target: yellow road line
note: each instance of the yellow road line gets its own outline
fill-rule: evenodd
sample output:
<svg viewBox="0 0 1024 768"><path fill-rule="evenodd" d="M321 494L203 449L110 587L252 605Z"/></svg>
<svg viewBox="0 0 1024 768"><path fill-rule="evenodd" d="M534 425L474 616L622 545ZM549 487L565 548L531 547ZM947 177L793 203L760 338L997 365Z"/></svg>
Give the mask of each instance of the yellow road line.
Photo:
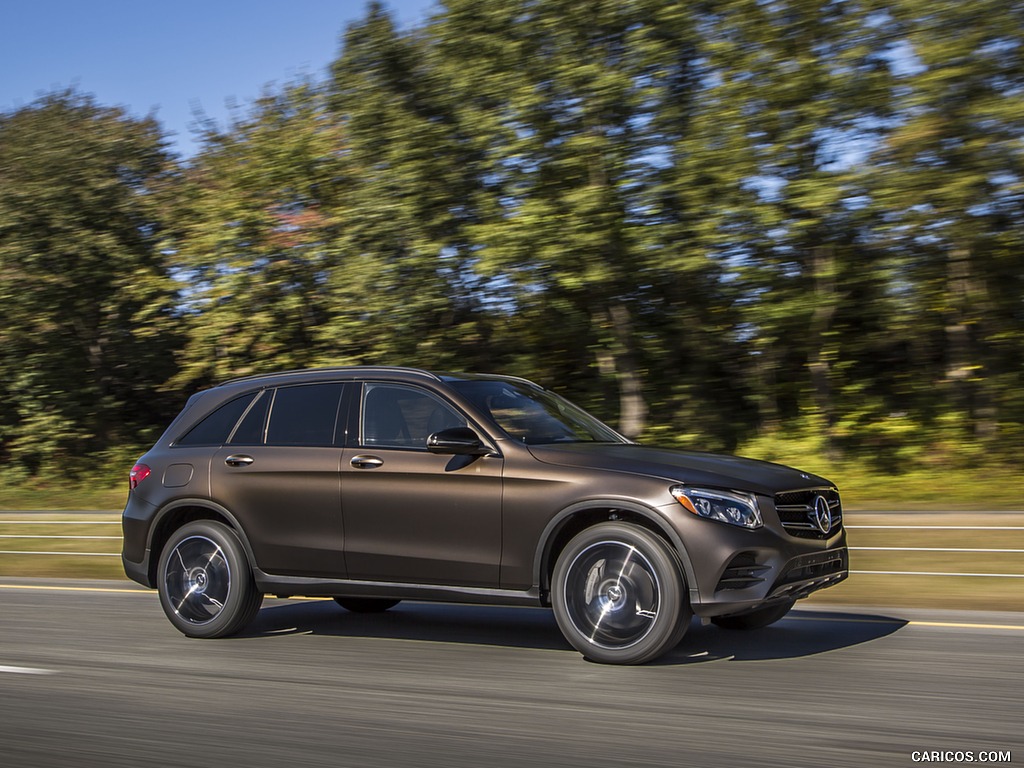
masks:
<svg viewBox="0 0 1024 768"><path fill-rule="evenodd" d="M790 615L783 620L818 622L850 623L867 624L901 624L907 626L919 626L949 628L992 629L1018 631L1024 631L1024 625L985 624L981 623L951 622L944 622L917 620L907 620L896 618L859 618L831 616L798 616Z"/></svg>
<svg viewBox="0 0 1024 768"><path fill-rule="evenodd" d="M110 592L135 595L155 595L158 591L145 589L141 587L124 589L113 587L65 587L54 585L32 584L0 584L0 590L40 590L44 592ZM288 600L330 600L330 597L289 597ZM267 594L267 598L274 598L277 596Z"/></svg>
<svg viewBox="0 0 1024 768"><path fill-rule="evenodd" d="M26 585L4 584L0 583L0 589L68 592L124 593L154 595L155 590L141 588L118 588L84 587L49 585ZM297 596L284 599L315 601L332 600L328 597L301 597ZM267 598L276 598L275 595L268 594Z"/></svg>
<svg viewBox="0 0 1024 768"><path fill-rule="evenodd" d="M115 593L153 594L153 591L140 588L111 588L89 587L79 587L48 585L22 585L0 584L0 589L27 590L56 591L75 591L82 592Z"/></svg>
<svg viewBox="0 0 1024 768"><path fill-rule="evenodd" d="M1024 626L1020 625L982 624L968 623L922 621L914 620L907 623L911 625L935 627L962 628L987 629L995 629L1019 631L1024 631Z"/></svg>

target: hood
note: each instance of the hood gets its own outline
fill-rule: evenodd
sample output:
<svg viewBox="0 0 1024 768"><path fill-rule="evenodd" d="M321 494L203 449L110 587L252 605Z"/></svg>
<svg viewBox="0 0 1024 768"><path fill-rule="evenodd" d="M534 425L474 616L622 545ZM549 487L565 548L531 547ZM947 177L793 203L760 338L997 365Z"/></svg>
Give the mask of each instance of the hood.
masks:
<svg viewBox="0 0 1024 768"><path fill-rule="evenodd" d="M822 477L779 464L734 456L683 450L648 447L632 444L581 443L528 445L532 454L540 461L552 464L640 474L659 477L690 485L747 491L770 496L782 491L826 486L833 487L832 483Z"/></svg>

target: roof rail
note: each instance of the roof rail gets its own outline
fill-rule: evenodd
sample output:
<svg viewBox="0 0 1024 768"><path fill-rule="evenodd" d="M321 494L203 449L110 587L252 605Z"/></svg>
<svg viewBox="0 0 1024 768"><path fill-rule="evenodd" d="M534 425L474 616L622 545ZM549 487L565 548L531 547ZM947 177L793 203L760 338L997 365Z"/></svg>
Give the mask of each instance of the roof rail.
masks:
<svg viewBox="0 0 1024 768"><path fill-rule="evenodd" d="M544 389L544 387L533 381L524 377L506 374L490 373L481 372L468 374L473 378L515 381L539 389ZM445 372L441 372L436 375L443 377L459 378L467 375L466 373Z"/></svg>
<svg viewBox="0 0 1024 768"><path fill-rule="evenodd" d="M313 373L362 373L389 372L419 375L433 380L440 381L440 377L431 372L421 369L397 366L336 366L332 367L297 369L257 374L230 379L216 386L223 386L236 383L264 379L305 375Z"/></svg>

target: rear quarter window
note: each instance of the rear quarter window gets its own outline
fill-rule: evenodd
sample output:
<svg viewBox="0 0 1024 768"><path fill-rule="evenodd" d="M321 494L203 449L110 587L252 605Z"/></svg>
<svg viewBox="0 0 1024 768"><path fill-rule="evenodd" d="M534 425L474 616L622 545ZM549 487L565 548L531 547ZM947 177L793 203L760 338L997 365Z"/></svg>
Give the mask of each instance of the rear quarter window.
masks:
<svg viewBox="0 0 1024 768"><path fill-rule="evenodd" d="M227 442L228 436L257 393L250 393L226 403L207 416L176 441L176 445L221 445Z"/></svg>

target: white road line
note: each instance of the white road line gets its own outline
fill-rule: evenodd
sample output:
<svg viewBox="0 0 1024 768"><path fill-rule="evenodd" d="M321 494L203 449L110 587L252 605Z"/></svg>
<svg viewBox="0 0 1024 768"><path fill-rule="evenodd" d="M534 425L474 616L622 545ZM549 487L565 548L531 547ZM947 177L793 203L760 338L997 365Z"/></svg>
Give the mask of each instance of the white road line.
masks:
<svg viewBox="0 0 1024 768"><path fill-rule="evenodd" d="M51 670L47 669L16 666L6 666L0 665L0 673L24 674L33 675L45 675L54 674L56 670Z"/></svg>

